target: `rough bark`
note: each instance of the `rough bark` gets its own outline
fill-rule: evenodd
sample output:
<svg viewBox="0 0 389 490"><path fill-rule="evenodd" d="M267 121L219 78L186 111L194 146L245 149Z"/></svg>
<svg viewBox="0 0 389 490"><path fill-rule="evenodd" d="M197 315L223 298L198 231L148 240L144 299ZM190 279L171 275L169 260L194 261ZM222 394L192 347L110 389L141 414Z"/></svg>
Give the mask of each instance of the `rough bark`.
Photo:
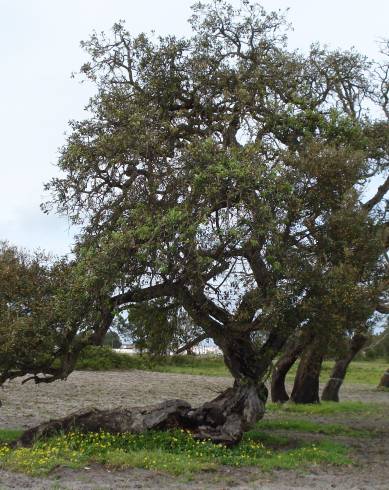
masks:
<svg viewBox="0 0 389 490"><path fill-rule="evenodd" d="M290 397L293 402L304 404L320 402L319 393L319 379L323 358L323 354L320 348L316 342L309 344L304 351L299 364L295 378L292 392Z"/></svg>
<svg viewBox="0 0 389 490"><path fill-rule="evenodd" d="M129 432L136 433L151 429L158 429L162 430L175 427L181 425L191 407L187 402L180 400L171 400L149 407L119 408L111 410L100 410L93 408L83 411L79 411L62 418L46 422L25 431L15 444L25 446L31 445L34 441L43 437L49 437L60 431L67 432L75 429L86 432L88 431L95 432L101 430L113 433Z"/></svg>
<svg viewBox="0 0 389 490"><path fill-rule="evenodd" d="M285 387L285 379L287 374L302 352L305 345L301 338L296 337L288 346L283 355L278 360L273 369L271 383L271 398L274 403L284 403L290 399Z"/></svg>
<svg viewBox="0 0 389 490"><path fill-rule="evenodd" d="M223 343L225 361L235 378L234 385L222 393L213 400L204 404L197 408L192 408L187 402L180 400L170 400L154 406L137 408L120 408L112 410L102 410L92 409L87 411L74 413L66 417L41 424L24 432L18 441L17 445L31 445L36 439L49 436L59 431L67 432L75 429L83 431L97 431L102 430L113 433L128 432L137 433L147 430L166 430L177 427L191 430L197 439L209 439L216 443L220 443L231 446L239 442L243 434L247 430L264 415L267 392L266 388L261 380L261 372L257 369L258 361L255 355L255 350L248 336L242 335L223 339Z"/></svg>
<svg viewBox="0 0 389 490"><path fill-rule="evenodd" d="M51 436L59 432L68 432L74 430L78 430L86 432L96 432L102 430L112 433L120 433L124 432L139 433L148 430L166 430L174 428L181 428L190 430L197 439L207 439L230 446L239 442L244 432L263 416L265 407L266 391L252 384L235 383L234 387L228 389L213 400L193 409L190 404L182 400L169 400L156 405L144 407L119 408L111 410L100 410L93 408L86 411L76 412L63 418L49 421L25 431L16 443L17 446L28 446L38 439Z"/></svg>
<svg viewBox="0 0 389 490"><path fill-rule="evenodd" d="M349 365L368 340L366 336L362 334L355 334L351 339L348 351L344 357L338 359L335 363L328 381L323 390L321 399L324 401L330 401L339 402L339 392L345 377Z"/></svg>
<svg viewBox="0 0 389 490"><path fill-rule="evenodd" d="M388 370L384 372L383 376L381 377L380 382L378 386L378 388L389 388L389 368Z"/></svg>

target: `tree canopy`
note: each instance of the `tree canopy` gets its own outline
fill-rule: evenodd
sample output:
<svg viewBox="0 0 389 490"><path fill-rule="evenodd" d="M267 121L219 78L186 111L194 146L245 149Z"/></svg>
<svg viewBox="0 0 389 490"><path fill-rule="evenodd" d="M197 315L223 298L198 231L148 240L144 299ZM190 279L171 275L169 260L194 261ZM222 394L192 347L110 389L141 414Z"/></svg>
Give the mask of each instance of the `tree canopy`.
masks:
<svg viewBox="0 0 389 490"><path fill-rule="evenodd" d="M74 247L74 260L68 265L66 285L54 296L64 322L57 330L66 338L56 359L61 368L42 367L44 381L69 374L83 345L101 342L115 317L132 318L139 303L164 318L169 310L183 310L206 337L211 337L223 352L226 363L238 383L253 383L258 391L274 359L292 333L301 328L313 328L318 335L336 335L367 319L377 306L384 287L386 273L381 256L386 244L386 208L382 203L389 186L388 178L368 201L364 197L370 178L387 172L389 143L388 65L371 62L354 50L344 51L313 45L307 54L288 48L287 23L283 16L244 0L238 10L219 0L193 6L191 37L131 35L122 22L115 24L111 36L94 34L82 44L89 56L80 73L96 84L96 95L89 101L87 119L72 122L70 134L57 161L62 174L46 185L53 198L43 206L46 211L55 210L83 227ZM155 324L163 330L163 321Z"/></svg>

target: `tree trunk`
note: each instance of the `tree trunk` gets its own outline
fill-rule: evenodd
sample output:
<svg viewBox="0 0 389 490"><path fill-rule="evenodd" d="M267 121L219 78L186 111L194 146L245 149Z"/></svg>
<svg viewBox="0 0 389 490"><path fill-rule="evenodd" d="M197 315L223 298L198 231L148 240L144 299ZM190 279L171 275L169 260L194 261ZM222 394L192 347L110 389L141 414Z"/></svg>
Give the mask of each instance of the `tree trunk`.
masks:
<svg viewBox="0 0 389 490"><path fill-rule="evenodd" d="M367 340L367 336L362 334L355 334L350 341L348 352L344 357L338 359L335 363L331 373L331 376L323 390L322 395L322 401L330 401L339 402L339 394L340 388L343 382L349 365L365 344Z"/></svg>
<svg viewBox="0 0 389 490"><path fill-rule="evenodd" d="M301 358L297 371L292 392L290 397L293 402L305 404L312 403L319 403L319 379L323 357L323 353L316 341L306 347Z"/></svg>
<svg viewBox="0 0 389 490"><path fill-rule="evenodd" d="M389 388L389 368L383 375L381 378L380 382L378 386L378 388Z"/></svg>
<svg viewBox="0 0 389 490"><path fill-rule="evenodd" d="M274 403L284 403L290 399L285 387L285 379L287 374L301 353L305 345L301 338L299 337L293 339L293 340L279 359L273 369L271 383L271 398Z"/></svg>
<svg viewBox="0 0 389 490"><path fill-rule="evenodd" d="M76 429L84 431L97 431L102 430L113 433L128 432L138 433L147 430L165 430L177 427L191 430L195 438L202 439L209 439L216 443L220 443L231 446L239 442L244 432L254 425L264 414L267 395L267 390L262 380L265 373L259 370L257 353L248 335L225 336L217 342L223 351L225 361L235 379L234 385L222 393L212 401L205 403L197 408L192 408L187 402L180 400L170 400L154 406L137 408L120 408L112 410L100 410L94 409L83 412L74 413L64 418L41 424L24 432L16 444L21 445L29 445L39 438L48 436L60 431L66 432Z"/></svg>

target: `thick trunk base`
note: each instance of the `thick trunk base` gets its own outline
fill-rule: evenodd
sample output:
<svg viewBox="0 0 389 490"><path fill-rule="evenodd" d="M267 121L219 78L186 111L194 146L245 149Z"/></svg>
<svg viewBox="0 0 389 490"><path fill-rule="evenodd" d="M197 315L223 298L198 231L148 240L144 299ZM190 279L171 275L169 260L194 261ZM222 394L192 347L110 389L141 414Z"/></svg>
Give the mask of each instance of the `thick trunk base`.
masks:
<svg viewBox="0 0 389 490"><path fill-rule="evenodd" d="M387 370L383 375L378 386L378 388L389 388L389 370Z"/></svg>
<svg viewBox="0 0 389 490"><path fill-rule="evenodd" d="M304 344L301 339L297 339L293 344L289 346L275 365L272 373L271 386L271 398L273 403L285 403L290 399L285 387L285 380L287 374L298 358L302 351Z"/></svg>
<svg viewBox="0 0 389 490"><path fill-rule="evenodd" d="M321 353L317 351L317 346L313 344L314 345L309 346L302 356L297 370L293 388L290 399L296 403L307 404L320 403L319 392L319 381L320 373L323 357Z"/></svg>
<svg viewBox="0 0 389 490"><path fill-rule="evenodd" d="M175 428L181 428L190 430L196 438L230 446L237 444L241 440L243 433L264 416L267 391L264 385L246 384L239 384L225 391L212 401L208 402L197 408L192 408L190 404L181 400L169 400L153 406L130 408L119 408L112 410L105 410L91 409L87 411L77 412L63 418L47 422L25 431L15 444L17 446L30 446L38 439L52 436L60 431L67 432L74 430L79 430L85 432L97 432L101 430L112 433L139 433L149 430L167 430Z"/></svg>
<svg viewBox="0 0 389 490"><path fill-rule="evenodd" d="M276 366L272 376L271 387L271 399L273 403L284 403L289 400L289 396L286 390L285 385L285 378L286 376L276 371Z"/></svg>
<svg viewBox="0 0 389 490"><path fill-rule="evenodd" d="M313 376L306 376L303 380L299 380L297 384L292 392L290 400L295 403L304 404L311 404L320 403L319 392L319 383L317 378Z"/></svg>
<svg viewBox="0 0 389 490"><path fill-rule="evenodd" d="M331 376L324 388L322 394L322 401L330 401L339 402L339 393L347 372L349 365L360 351L367 341L367 337L365 333L359 332L354 335L349 343L348 350L344 357L338 359L335 363L331 373Z"/></svg>
<svg viewBox="0 0 389 490"><path fill-rule="evenodd" d="M339 402L339 394L340 388L343 382L343 378L337 378L331 377L328 381L322 393L322 398L321 396L322 401L328 401Z"/></svg>

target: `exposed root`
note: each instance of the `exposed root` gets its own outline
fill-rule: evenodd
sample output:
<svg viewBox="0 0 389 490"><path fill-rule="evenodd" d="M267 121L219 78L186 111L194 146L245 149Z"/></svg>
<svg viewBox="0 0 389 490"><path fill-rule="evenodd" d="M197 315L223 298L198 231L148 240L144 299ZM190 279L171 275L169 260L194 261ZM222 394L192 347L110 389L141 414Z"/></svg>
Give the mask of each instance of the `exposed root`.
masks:
<svg viewBox="0 0 389 490"><path fill-rule="evenodd" d="M52 436L59 432L68 432L74 430L79 430L85 432L96 432L103 430L112 433L139 433L149 430L164 430L179 428L190 430L196 439L205 439L231 446L236 444L241 440L243 433L247 430L257 421L263 417L266 398L263 386L259 389L254 385L240 385L228 389L213 400L193 409L190 404L182 400L169 400L156 405L145 407L118 408L111 410L104 410L92 409L76 412L63 418L49 421L27 430L22 435L13 445L18 446L29 446L39 439Z"/></svg>

